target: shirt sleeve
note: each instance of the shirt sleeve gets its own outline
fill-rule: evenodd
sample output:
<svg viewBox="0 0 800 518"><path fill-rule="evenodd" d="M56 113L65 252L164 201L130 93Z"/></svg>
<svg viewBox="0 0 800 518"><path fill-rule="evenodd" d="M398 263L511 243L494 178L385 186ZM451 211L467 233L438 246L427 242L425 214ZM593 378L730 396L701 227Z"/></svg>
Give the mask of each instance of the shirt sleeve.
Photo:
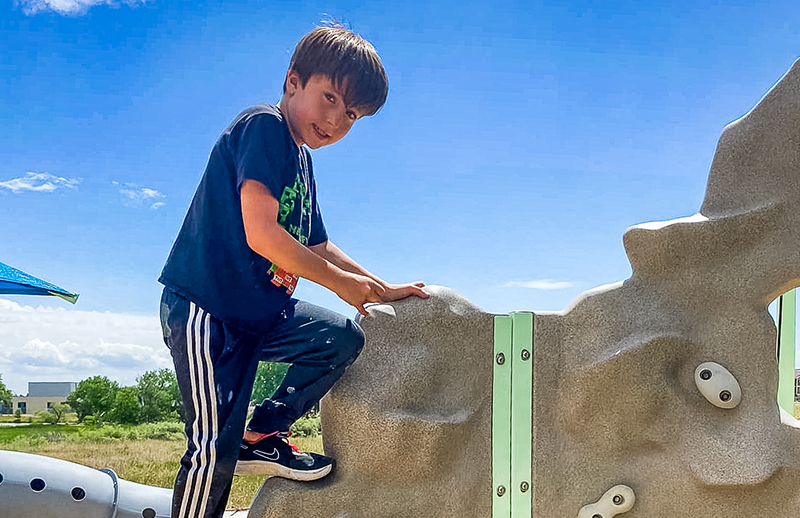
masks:
<svg viewBox="0 0 800 518"><path fill-rule="evenodd" d="M283 181L281 177L285 168L286 146L283 123L274 116L267 114L259 114L241 120L231 129L232 152L237 179L237 186L239 190L245 179L255 180L265 185L276 199L281 199Z"/></svg>

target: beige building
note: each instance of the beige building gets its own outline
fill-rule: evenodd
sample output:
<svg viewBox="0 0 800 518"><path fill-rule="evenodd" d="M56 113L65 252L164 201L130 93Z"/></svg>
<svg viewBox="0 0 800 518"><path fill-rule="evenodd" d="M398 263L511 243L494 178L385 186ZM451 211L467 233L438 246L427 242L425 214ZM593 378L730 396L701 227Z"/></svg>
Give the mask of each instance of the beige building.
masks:
<svg viewBox="0 0 800 518"><path fill-rule="evenodd" d="M12 396L12 406L14 411L19 410L24 414L33 414L39 411L45 411L49 409L52 404L66 404L67 397L77 388L77 382L28 382L28 396Z"/></svg>

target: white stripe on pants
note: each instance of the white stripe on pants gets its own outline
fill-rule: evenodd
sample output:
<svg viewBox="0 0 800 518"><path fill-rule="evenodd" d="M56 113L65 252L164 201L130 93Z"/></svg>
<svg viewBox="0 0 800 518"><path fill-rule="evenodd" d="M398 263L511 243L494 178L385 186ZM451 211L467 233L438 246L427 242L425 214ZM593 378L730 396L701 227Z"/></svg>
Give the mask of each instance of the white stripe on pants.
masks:
<svg viewBox="0 0 800 518"><path fill-rule="evenodd" d="M210 355L209 314L190 301L189 315L186 332L190 379L195 419L193 423L191 440L195 448L191 461L191 466L188 472L179 516L187 518L201 518L205 515L216 459L216 443L219 431L216 400L216 391L213 366Z"/></svg>

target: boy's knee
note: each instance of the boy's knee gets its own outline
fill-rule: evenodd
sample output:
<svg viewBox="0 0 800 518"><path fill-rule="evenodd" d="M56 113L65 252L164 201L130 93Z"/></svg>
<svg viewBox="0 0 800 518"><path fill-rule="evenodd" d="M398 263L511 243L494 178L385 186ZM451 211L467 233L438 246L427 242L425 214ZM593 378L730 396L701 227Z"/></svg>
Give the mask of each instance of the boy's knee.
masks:
<svg viewBox="0 0 800 518"><path fill-rule="evenodd" d="M342 352L349 358L354 360L359 355L365 344L365 336L362 329L355 321L348 319L345 326L343 339L344 343Z"/></svg>
<svg viewBox="0 0 800 518"><path fill-rule="evenodd" d="M329 333L328 337L325 341L327 350L326 354L332 361L332 368L343 365L349 365L357 358L365 343L365 337L363 331L359 325L350 319L345 319L343 323L333 328L329 328Z"/></svg>

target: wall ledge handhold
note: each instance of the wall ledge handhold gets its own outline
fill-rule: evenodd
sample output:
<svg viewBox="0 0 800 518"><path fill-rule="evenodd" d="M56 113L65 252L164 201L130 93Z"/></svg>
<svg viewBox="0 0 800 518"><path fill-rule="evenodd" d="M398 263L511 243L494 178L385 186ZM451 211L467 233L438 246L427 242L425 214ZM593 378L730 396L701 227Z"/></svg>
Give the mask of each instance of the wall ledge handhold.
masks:
<svg viewBox="0 0 800 518"><path fill-rule="evenodd" d="M625 485L616 485L610 489L595 503L584 506L578 513L577 518L611 518L617 515L631 510L635 502L635 493L631 488Z"/></svg>
<svg viewBox="0 0 800 518"><path fill-rule="evenodd" d="M741 401L741 389L739 384L735 377L723 366L714 362L703 362L695 370L695 382L698 388L705 398L713 405L723 409L732 409L739 405Z"/></svg>

